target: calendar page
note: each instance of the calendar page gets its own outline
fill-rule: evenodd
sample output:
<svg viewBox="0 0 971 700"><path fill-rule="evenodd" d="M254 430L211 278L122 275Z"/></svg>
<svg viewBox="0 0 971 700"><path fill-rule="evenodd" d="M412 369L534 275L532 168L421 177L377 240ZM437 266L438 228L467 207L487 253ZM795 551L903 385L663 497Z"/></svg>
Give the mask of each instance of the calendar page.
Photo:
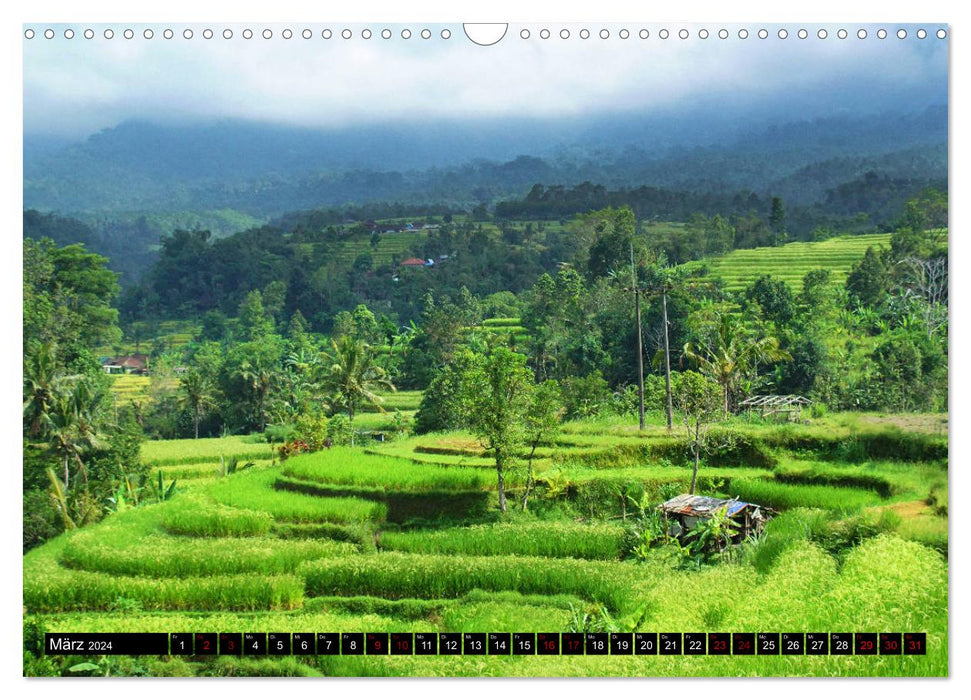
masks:
<svg viewBox="0 0 971 700"><path fill-rule="evenodd" d="M23 24L23 90L23 675L48 677L359 676L420 677L940 677L948 675L949 25L942 23L545 22L499 23L209 22Z"/></svg>

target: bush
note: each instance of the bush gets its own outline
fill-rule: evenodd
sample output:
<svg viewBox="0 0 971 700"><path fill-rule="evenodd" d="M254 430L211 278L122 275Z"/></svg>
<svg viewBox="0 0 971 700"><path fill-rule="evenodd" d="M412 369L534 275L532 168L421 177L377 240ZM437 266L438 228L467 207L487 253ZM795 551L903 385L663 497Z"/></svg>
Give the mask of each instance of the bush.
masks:
<svg viewBox="0 0 971 700"><path fill-rule="evenodd" d="M328 422L326 433L326 439L329 440L331 445L347 445L351 443L353 432L352 427L346 415L340 414L332 417Z"/></svg>
<svg viewBox="0 0 971 700"><path fill-rule="evenodd" d="M311 452L315 452L329 446L328 442L328 422L327 418L323 416L305 415L300 415L297 420L293 430L294 438L305 443Z"/></svg>
<svg viewBox="0 0 971 700"><path fill-rule="evenodd" d="M23 551L25 552L60 534L63 530L61 518L52 506L50 496L46 490L36 489L23 493Z"/></svg>
<svg viewBox="0 0 971 700"><path fill-rule="evenodd" d="M264 432L264 438L267 443L274 444L284 443L288 441L292 438L294 431L294 426L285 424L278 425L268 425Z"/></svg>
<svg viewBox="0 0 971 700"><path fill-rule="evenodd" d="M564 420L572 420L595 416L608 407L612 398L612 394L606 381L598 369L585 377L567 377L561 384L562 397L565 409Z"/></svg>
<svg viewBox="0 0 971 700"><path fill-rule="evenodd" d="M936 515L944 516L948 516L948 484L946 482L933 485L925 502L933 508Z"/></svg>

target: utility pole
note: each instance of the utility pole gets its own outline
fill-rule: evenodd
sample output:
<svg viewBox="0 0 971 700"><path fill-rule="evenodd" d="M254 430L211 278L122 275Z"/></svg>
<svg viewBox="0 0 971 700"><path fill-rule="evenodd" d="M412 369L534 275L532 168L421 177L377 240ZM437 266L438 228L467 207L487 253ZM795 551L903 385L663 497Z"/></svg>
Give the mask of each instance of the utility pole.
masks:
<svg viewBox="0 0 971 700"><path fill-rule="evenodd" d="M667 413L667 427L670 432L673 428L673 403L671 385L669 337L668 320L666 300L667 284L662 285L662 304L664 335L665 363L665 379L666 391Z"/></svg>
<svg viewBox="0 0 971 700"><path fill-rule="evenodd" d="M631 242L630 247L630 251L632 282L632 286L635 296L635 308L637 332L638 385L639 413L639 429L643 431L645 427L644 390L643 349L641 314L640 303L640 290L637 279L634 258L633 243Z"/></svg>

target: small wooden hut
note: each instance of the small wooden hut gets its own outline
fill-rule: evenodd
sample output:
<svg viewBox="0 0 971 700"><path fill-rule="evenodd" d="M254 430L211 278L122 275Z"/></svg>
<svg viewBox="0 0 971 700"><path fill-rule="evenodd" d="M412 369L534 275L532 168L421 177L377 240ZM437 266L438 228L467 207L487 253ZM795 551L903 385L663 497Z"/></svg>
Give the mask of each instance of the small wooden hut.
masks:
<svg viewBox="0 0 971 700"><path fill-rule="evenodd" d="M668 534L681 540L703 520L711 518L714 514L723 508L727 508L727 514L738 529L732 539L732 543L736 544L751 536L757 536L762 530L765 524L777 512L772 509L754 504L743 502L737 499L720 499L706 496L682 494L663 503L658 506L668 522Z"/></svg>

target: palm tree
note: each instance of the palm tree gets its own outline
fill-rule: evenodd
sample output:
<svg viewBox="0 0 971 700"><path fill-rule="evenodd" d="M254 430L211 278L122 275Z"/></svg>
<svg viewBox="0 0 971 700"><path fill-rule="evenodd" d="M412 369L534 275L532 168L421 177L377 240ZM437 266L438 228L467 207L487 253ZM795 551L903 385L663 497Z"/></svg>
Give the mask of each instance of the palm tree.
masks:
<svg viewBox="0 0 971 700"><path fill-rule="evenodd" d="M266 415L265 404L267 396L277 378L277 371L261 357L257 357L254 361L246 360L240 365L239 375L249 386L256 401L257 415L261 433L266 427Z"/></svg>
<svg viewBox="0 0 971 700"><path fill-rule="evenodd" d="M42 344L36 353L24 359L24 389L23 412L29 435L33 438L39 437L43 427L49 419L49 412L56 396L56 363L52 344Z"/></svg>
<svg viewBox="0 0 971 700"><path fill-rule="evenodd" d="M86 469L81 457L84 452L102 446L97 423L97 415L102 396L86 381L79 381L70 389L56 393L47 416L45 430L51 450L61 459L64 475L63 483L65 491L70 490L70 464L76 464L86 485L87 481Z"/></svg>
<svg viewBox="0 0 971 700"><path fill-rule="evenodd" d="M331 340L331 352L326 355L322 385L331 396L333 405L341 407L347 412L348 418L352 424L356 408L363 402L377 407L379 411L384 411L380 405L381 397L375 392L382 388L395 391L393 384L387 379L385 370L376 364L370 346L349 336L343 336L337 341Z"/></svg>
<svg viewBox="0 0 971 700"><path fill-rule="evenodd" d="M183 398L186 406L192 411L195 439L199 439L199 426L201 414L204 409L214 405L213 388L213 379L195 367L185 372L180 379L180 387L183 393Z"/></svg>
<svg viewBox="0 0 971 700"><path fill-rule="evenodd" d="M320 404L327 410L328 406L327 398L323 395L317 378L320 373L321 354L307 349L301 349L297 352L291 353L284 360L282 413L286 420L312 411L312 404Z"/></svg>
<svg viewBox="0 0 971 700"><path fill-rule="evenodd" d="M757 371L758 364L790 359L789 353L782 349L776 337L754 334L740 319L727 313L721 312L706 344L688 343L684 347L684 353L699 369L717 382L722 388L723 410L726 418L729 413L731 396L748 376Z"/></svg>
<svg viewBox="0 0 971 700"><path fill-rule="evenodd" d="M37 351L25 359L24 370L23 410L29 436L36 439L41 437L49 419L49 413L58 394L68 383L80 380L80 375L58 375L55 347L49 342L38 347Z"/></svg>

